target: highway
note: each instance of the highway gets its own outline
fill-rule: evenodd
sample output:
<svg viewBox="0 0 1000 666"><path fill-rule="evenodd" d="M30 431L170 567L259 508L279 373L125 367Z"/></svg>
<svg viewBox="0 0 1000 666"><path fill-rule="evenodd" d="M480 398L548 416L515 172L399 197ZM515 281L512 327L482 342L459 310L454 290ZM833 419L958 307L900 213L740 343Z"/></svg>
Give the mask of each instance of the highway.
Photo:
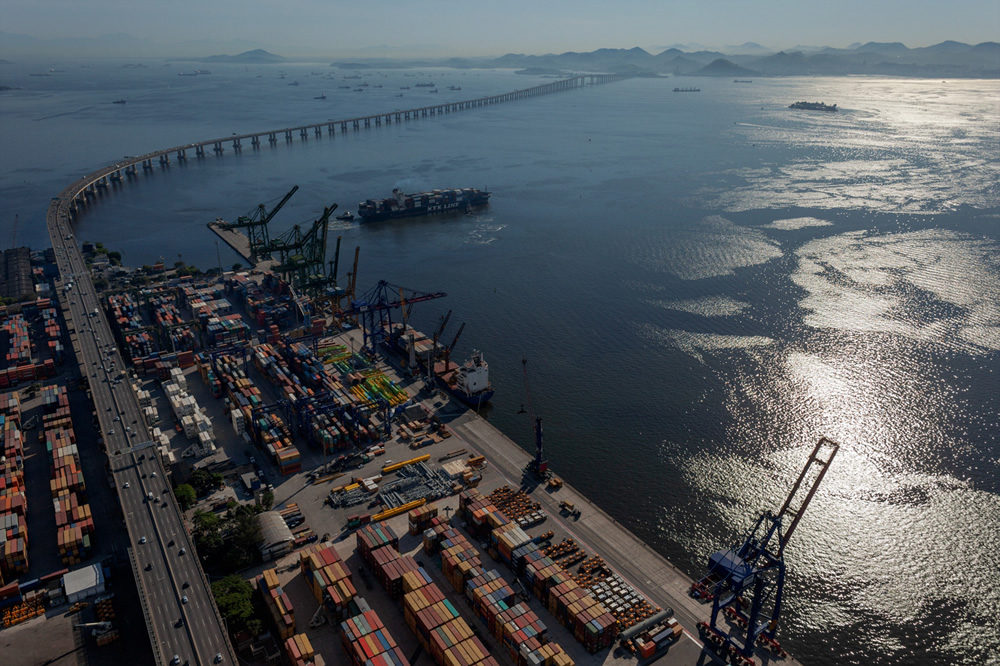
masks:
<svg viewBox="0 0 1000 666"><path fill-rule="evenodd" d="M48 211L47 224L60 273L57 286L82 375L88 379L126 524L131 555L153 649L159 664L186 664L237 663L207 582L154 448L120 354L86 267L70 223L68 203L71 197L55 198Z"/></svg>

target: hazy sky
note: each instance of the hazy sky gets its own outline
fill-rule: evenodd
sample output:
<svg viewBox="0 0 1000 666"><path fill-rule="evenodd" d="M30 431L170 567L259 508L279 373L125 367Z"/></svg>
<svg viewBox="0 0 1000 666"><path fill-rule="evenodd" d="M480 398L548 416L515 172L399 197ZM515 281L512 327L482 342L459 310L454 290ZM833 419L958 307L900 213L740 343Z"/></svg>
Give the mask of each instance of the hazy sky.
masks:
<svg viewBox="0 0 1000 666"><path fill-rule="evenodd" d="M854 42L900 41L911 47L926 46L949 39L970 43L1000 40L1000 0L987 0L583 0L233 0L1 0L0 5L0 32L27 34L38 38L95 37L119 32L162 43L196 40L247 40L279 54L311 52L317 55L360 53L378 55L362 50L385 46L394 49L387 55L500 55L507 52L542 53L640 46L654 52L667 45L696 42L717 48L752 41L769 47L785 48L799 44L845 47Z"/></svg>

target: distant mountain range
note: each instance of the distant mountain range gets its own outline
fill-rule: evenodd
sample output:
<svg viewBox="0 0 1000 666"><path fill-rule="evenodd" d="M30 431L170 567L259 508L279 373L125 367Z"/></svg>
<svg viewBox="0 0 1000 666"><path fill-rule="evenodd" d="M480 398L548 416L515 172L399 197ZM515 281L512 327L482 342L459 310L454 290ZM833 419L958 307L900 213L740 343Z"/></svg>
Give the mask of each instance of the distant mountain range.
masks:
<svg viewBox="0 0 1000 666"><path fill-rule="evenodd" d="M336 67L400 67L507 68L532 71L618 72L639 75L710 76L731 77L858 75L884 75L933 78L1000 78L1000 43L988 42L972 45L951 40L927 47L909 48L900 42L870 42L843 48L803 46L785 51L775 51L753 42L726 47L725 52L689 45L667 48L655 54L638 47L627 49L602 48L594 51L539 55L509 54L496 58L397 58L392 50L384 50L381 57L357 56L332 63ZM0 32L0 55L10 61L16 57L43 56L48 60L89 54L128 57L150 57L154 46L163 58L170 53L218 53L229 46L238 55L183 56L170 59L194 62L230 63L263 65L303 61L316 62L318 58L287 58L259 48L240 51L252 45L243 39L224 42L188 42L170 45L154 45L126 34L64 40L40 40L29 36Z"/></svg>
<svg viewBox="0 0 1000 666"><path fill-rule="evenodd" d="M869 43L846 49L825 47L807 51L802 50L766 52L758 45L749 43L732 49L745 53L724 54L716 51L685 52L672 47L655 55L640 48L624 49L602 49L585 53L570 52L537 56L510 54L485 62L493 67L556 69L564 70L707 76L886 75L941 78L1000 78L1000 43L986 42L975 45L947 41L933 46L911 49L900 43Z"/></svg>

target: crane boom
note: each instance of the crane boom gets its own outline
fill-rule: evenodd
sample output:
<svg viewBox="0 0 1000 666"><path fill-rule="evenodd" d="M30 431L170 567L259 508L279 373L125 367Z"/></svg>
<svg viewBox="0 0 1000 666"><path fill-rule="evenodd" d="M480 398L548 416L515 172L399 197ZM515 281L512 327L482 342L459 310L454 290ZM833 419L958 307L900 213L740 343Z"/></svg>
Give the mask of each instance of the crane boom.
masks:
<svg viewBox="0 0 1000 666"><path fill-rule="evenodd" d="M267 225L270 221L298 189L299 185L295 185L291 189L269 213L263 203L259 204L255 211L239 217L235 222L225 222L217 219L218 229L229 230L241 228L246 228L249 241L251 263L256 264L258 260L269 256L267 250L270 245Z"/></svg>
<svg viewBox="0 0 1000 666"><path fill-rule="evenodd" d="M465 323L463 322L448 348L449 355L454 349L463 331L464 331Z"/></svg>
<svg viewBox="0 0 1000 666"><path fill-rule="evenodd" d="M721 648L737 651L748 660L755 646L760 645L779 655L781 650L775 636L781 612L786 569L783 557L784 550L800 519L823 479L839 448L839 444L823 436L816 444L781 508L776 514L768 510L758 517L741 544L710 554L708 575L691 587L691 596L712 600L713 604L710 621L699 625L705 639ZM735 623L728 626L720 622L720 610ZM803 500L796 502L802 488L808 488ZM792 517L791 524L783 530L783 518Z"/></svg>

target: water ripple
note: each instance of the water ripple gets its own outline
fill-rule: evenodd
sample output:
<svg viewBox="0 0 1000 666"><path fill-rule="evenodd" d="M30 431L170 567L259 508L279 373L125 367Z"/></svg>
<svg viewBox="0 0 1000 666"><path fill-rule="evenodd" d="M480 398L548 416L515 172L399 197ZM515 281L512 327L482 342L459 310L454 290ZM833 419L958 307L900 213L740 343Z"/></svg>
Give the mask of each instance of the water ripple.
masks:
<svg viewBox="0 0 1000 666"><path fill-rule="evenodd" d="M790 278L807 293L800 305L806 312L805 323L816 328L886 333L973 352L1000 349L1000 247L995 241L946 230L927 230L897 234L880 235L867 232L852 232L808 242L797 251L798 267Z"/></svg>
<svg viewBox="0 0 1000 666"><path fill-rule="evenodd" d="M695 280L734 274L735 269L762 264L782 256L782 250L759 230L742 227L721 216L708 216L688 228L663 230L659 239L652 238L641 248L635 261L648 269L671 273L685 280Z"/></svg>

